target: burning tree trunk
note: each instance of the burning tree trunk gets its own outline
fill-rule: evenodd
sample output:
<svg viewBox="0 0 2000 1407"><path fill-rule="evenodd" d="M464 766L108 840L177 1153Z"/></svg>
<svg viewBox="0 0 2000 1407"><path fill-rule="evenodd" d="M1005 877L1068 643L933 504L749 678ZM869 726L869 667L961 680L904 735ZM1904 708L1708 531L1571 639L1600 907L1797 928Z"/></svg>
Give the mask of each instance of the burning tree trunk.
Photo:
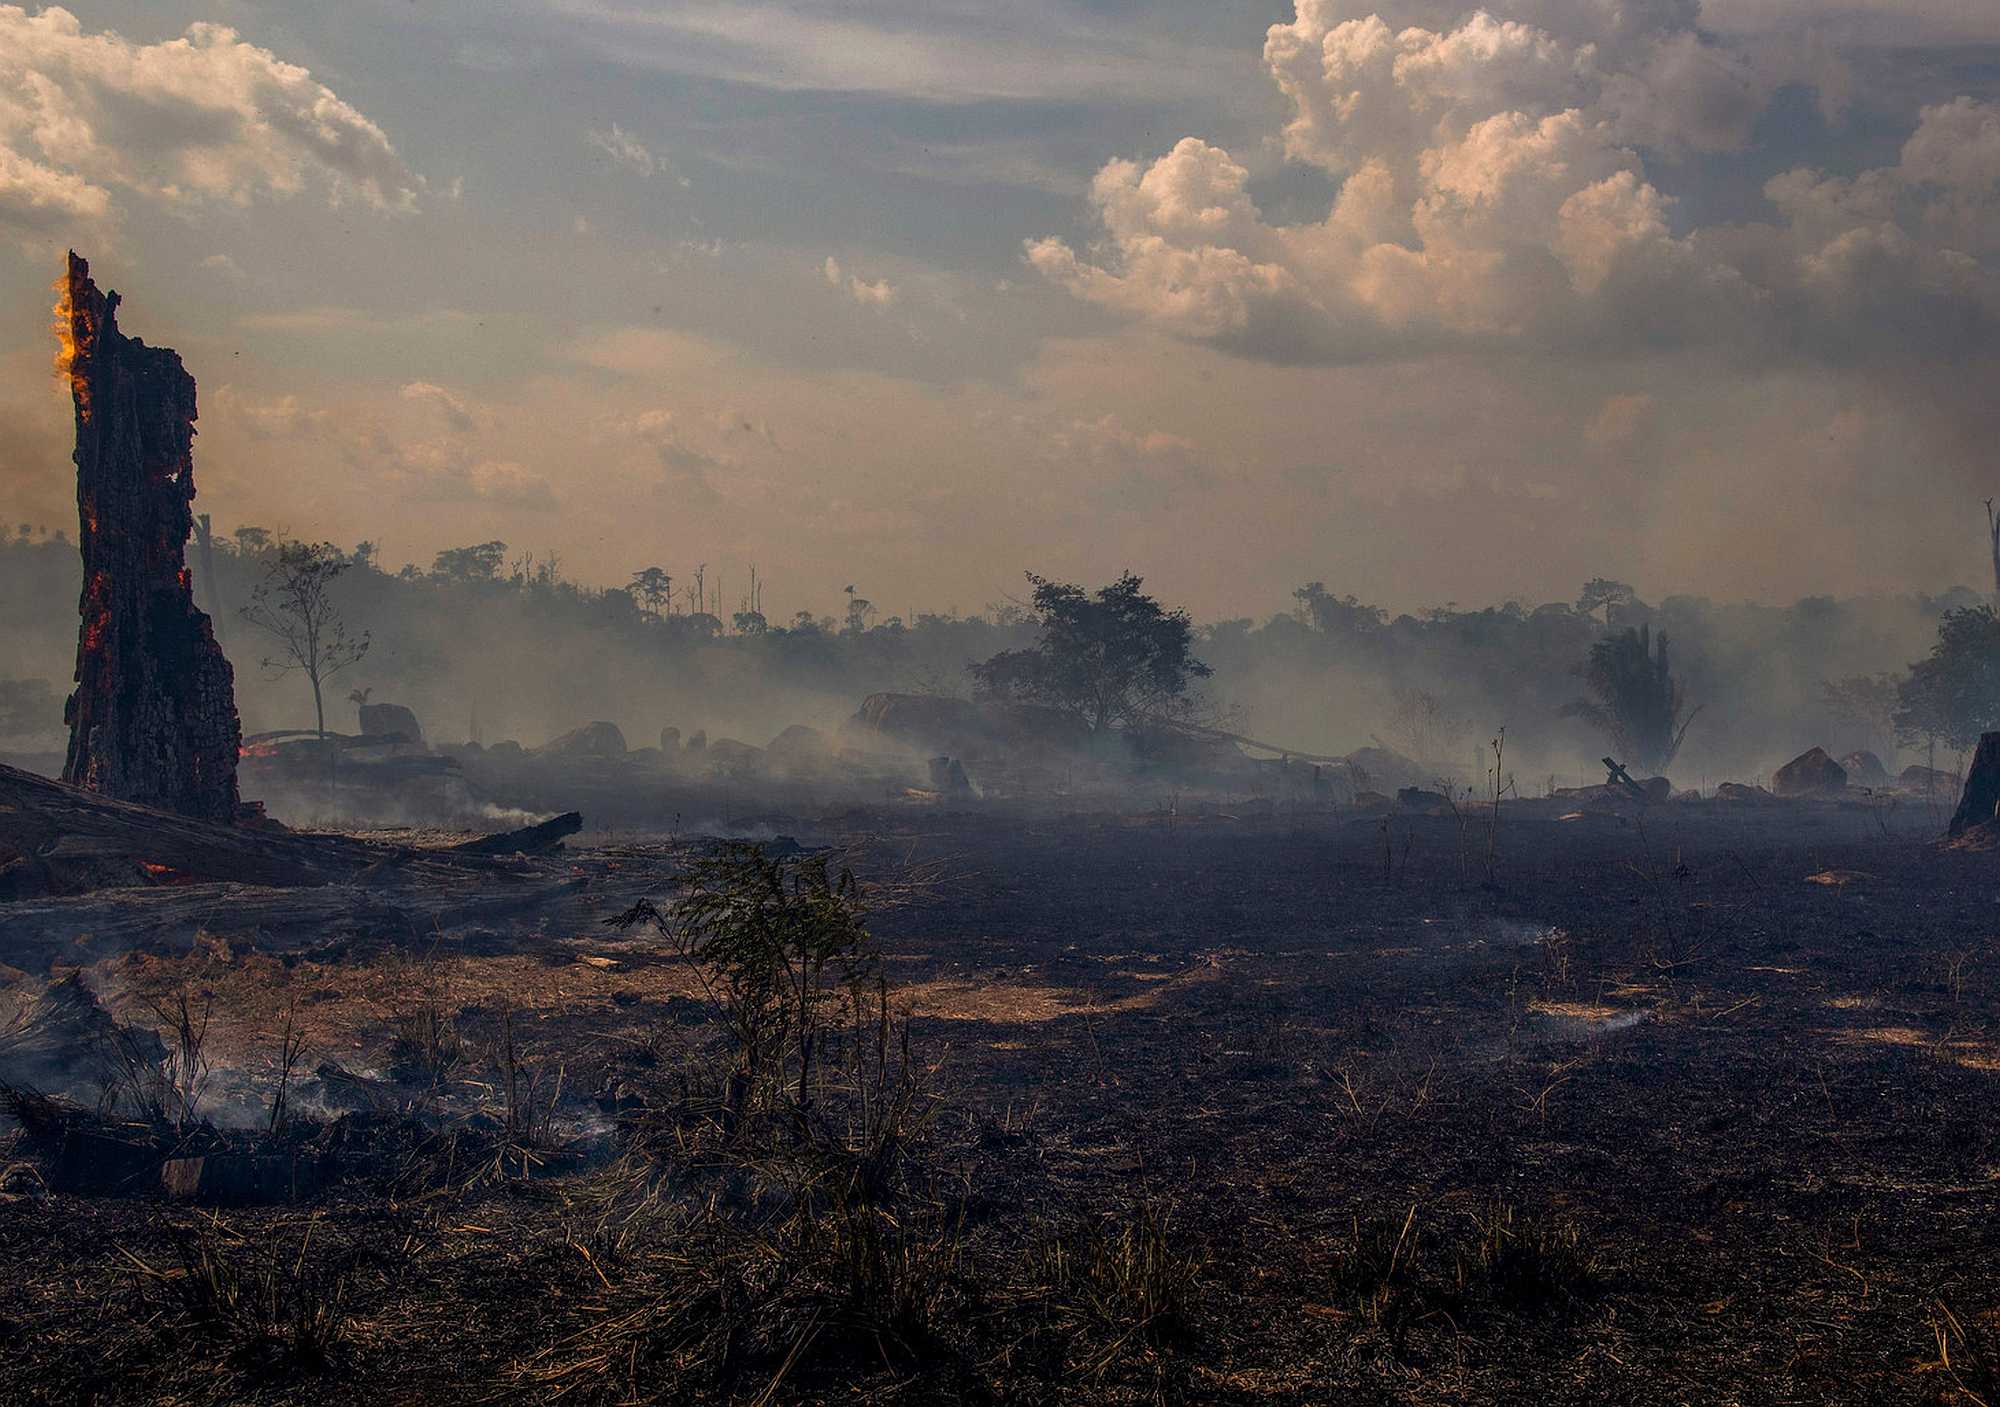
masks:
<svg viewBox="0 0 2000 1407"><path fill-rule="evenodd" d="M71 252L56 307L60 368L69 378L75 409L80 542L84 573L75 691L65 707L71 734L63 780L109 796L215 821L234 821L239 800L236 772L240 735L231 668L216 641L210 620L194 603L185 550L192 524L192 445L197 389L175 352L123 336L116 327L117 294L102 295L90 279L87 262Z"/></svg>

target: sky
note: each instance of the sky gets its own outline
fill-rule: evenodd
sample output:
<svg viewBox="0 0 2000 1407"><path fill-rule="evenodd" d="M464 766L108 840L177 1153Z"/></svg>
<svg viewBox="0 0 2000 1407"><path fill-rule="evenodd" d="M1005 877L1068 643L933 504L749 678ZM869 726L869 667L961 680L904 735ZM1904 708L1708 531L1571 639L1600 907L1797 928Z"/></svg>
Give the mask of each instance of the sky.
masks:
<svg viewBox="0 0 2000 1407"><path fill-rule="evenodd" d="M71 527L70 406L50 367L49 286L71 246L123 297L125 331L179 349L200 386L197 511L306 538L377 542L391 566L494 538L602 586L651 564L721 582L726 616L758 567L770 615L836 611L849 584L888 611L971 609L1024 594L1023 571L1097 583L1129 568L1205 619L1272 612L1307 580L1395 607L1568 599L1592 575L1631 580L1644 594L1773 599L1985 583L1984 499L2000 483L2000 3L1942 0L1273 0L744 0L345 0L341 3L0 5L0 328L0 518Z"/></svg>

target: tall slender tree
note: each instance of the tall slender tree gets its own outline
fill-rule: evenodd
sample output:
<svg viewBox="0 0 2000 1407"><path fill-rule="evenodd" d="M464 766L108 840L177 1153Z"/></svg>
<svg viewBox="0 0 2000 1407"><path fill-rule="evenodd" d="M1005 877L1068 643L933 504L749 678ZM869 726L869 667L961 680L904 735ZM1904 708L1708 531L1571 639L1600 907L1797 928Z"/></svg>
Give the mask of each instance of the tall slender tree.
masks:
<svg viewBox="0 0 2000 1407"><path fill-rule="evenodd" d="M279 650L261 663L280 674L295 671L305 674L312 688L318 737L323 744L326 736L323 691L325 682L366 655L371 640L367 631L351 635L333 598L332 586L351 566L350 560L333 544L287 542L272 555L250 602L242 610L243 619L272 636Z"/></svg>

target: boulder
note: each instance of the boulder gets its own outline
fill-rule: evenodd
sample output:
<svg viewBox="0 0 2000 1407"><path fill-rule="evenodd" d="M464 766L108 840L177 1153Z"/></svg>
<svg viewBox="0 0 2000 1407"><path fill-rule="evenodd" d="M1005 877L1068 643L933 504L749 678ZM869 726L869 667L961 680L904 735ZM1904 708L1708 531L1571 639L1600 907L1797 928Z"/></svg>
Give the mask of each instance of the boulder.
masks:
<svg viewBox="0 0 2000 1407"><path fill-rule="evenodd" d="M1764 787L1725 781L1716 788L1715 797L1717 801L1745 804L1760 804L1773 802L1775 798Z"/></svg>
<svg viewBox="0 0 2000 1407"><path fill-rule="evenodd" d="M1891 778L1879 757L1868 750L1857 750L1840 758L1840 766L1845 770L1851 783L1870 788L1889 786Z"/></svg>
<svg viewBox="0 0 2000 1407"><path fill-rule="evenodd" d="M1930 793L1948 793L1957 787L1957 778L1948 772L1919 765L1912 765L1904 769L1897 778L1897 785L1908 790Z"/></svg>
<svg viewBox="0 0 2000 1407"><path fill-rule="evenodd" d="M1445 807L1448 803L1447 798L1441 793L1418 787L1405 787L1398 790L1396 798L1398 805L1405 809L1418 810L1426 810Z"/></svg>
<svg viewBox="0 0 2000 1407"><path fill-rule="evenodd" d="M1846 789L1848 778L1846 771L1821 748L1816 746L1779 769L1773 777L1773 790L1779 797L1798 798L1835 795Z"/></svg>
<svg viewBox="0 0 2000 1407"><path fill-rule="evenodd" d="M1639 784L1648 801L1656 803L1665 802L1671 799L1674 793L1671 781L1663 776L1655 776L1641 780Z"/></svg>
<svg viewBox="0 0 2000 1407"><path fill-rule="evenodd" d="M743 777L756 772L763 764L764 750L737 740L724 737L705 744L704 753L706 764L712 775Z"/></svg>
<svg viewBox="0 0 2000 1407"><path fill-rule="evenodd" d="M575 757L624 758L628 751L625 739L620 729L611 722L597 721L571 731L533 750L536 756Z"/></svg>
<svg viewBox="0 0 2000 1407"><path fill-rule="evenodd" d="M402 705L390 703L365 703L359 706L359 728L363 735L372 738L394 739L421 746L425 741L421 726L413 711Z"/></svg>

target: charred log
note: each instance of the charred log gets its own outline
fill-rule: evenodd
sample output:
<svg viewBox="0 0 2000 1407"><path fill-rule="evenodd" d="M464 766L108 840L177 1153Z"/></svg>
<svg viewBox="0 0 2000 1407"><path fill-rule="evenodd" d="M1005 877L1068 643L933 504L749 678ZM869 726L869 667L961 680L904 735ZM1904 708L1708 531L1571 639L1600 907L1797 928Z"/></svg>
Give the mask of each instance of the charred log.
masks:
<svg viewBox="0 0 2000 1407"><path fill-rule="evenodd" d="M239 804L236 771L240 734L231 667L217 644L211 621L195 604L186 556L195 493L192 459L197 390L176 352L121 335L116 323L117 293L100 294L83 259L70 253L57 309L62 368L68 376L74 404L83 585L75 691L64 710L71 732L63 779L104 795L215 822L233 822Z"/></svg>
<svg viewBox="0 0 2000 1407"><path fill-rule="evenodd" d="M568 812L541 823L517 830L484 837L452 847L453 852L458 854L499 856L516 854L533 855L546 853L559 847L564 839L579 832L584 824L578 812Z"/></svg>

